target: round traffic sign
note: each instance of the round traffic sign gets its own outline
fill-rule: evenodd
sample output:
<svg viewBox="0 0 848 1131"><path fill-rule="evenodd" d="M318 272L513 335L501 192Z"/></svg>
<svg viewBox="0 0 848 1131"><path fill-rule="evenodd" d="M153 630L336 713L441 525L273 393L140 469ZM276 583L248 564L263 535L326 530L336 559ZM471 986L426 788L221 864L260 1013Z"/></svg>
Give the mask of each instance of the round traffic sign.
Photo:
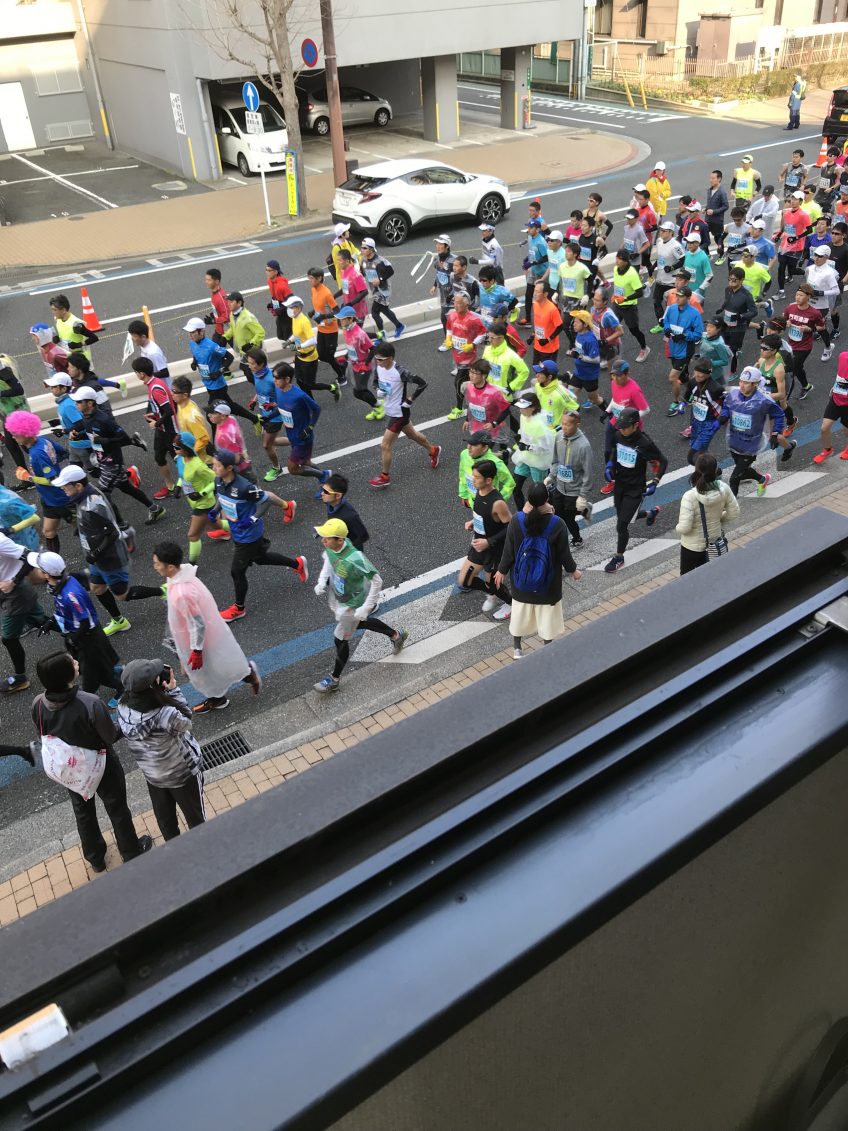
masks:
<svg viewBox="0 0 848 1131"><path fill-rule="evenodd" d="M301 49L301 54L304 64L308 67L314 67L318 61L318 49L316 43L311 38L307 38L302 42Z"/></svg>
<svg viewBox="0 0 848 1131"><path fill-rule="evenodd" d="M257 111L260 100L258 89L253 82L248 81L243 84L242 92L243 102L246 108L253 112Z"/></svg>

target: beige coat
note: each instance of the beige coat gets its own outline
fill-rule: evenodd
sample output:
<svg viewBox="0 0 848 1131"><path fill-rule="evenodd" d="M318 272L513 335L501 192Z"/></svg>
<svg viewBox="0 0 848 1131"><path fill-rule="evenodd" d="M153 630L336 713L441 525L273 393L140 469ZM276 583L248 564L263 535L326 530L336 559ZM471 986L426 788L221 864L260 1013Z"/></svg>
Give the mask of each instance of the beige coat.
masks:
<svg viewBox="0 0 848 1131"><path fill-rule="evenodd" d="M718 489L701 494L695 488L691 488L681 497L679 517L676 532L680 537L681 545L688 550L701 552L707 549L699 507L699 503L704 507L709 537L710 541L715 541L739 516L739 505L730 488L724 481L719 480L717 484Z"/></svg>

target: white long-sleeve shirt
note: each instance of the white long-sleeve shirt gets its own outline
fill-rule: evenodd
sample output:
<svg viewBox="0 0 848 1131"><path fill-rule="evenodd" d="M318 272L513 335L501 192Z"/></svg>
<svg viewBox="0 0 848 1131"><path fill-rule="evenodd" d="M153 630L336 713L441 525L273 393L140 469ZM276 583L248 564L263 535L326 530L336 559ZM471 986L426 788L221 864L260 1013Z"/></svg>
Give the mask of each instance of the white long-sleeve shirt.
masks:
<svg viewBox="0 0 848 1131"><path fill-rule="evenodd" d="M837 296L839 292L839 280L835 268L829 263L819 266L814 263L806 269L806 282L815 289L824 293L820 296L816 295L811 298L811 304L821 310L827 310L830 305L828 298Z"/></svg>

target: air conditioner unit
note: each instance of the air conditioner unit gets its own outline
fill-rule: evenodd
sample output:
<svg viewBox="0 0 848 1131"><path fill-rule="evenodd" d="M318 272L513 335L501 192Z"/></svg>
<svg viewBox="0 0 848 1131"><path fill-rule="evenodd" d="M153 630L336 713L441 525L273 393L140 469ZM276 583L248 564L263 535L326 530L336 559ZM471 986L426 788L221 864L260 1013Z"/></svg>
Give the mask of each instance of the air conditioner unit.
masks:
<svg viewBox="0 0 848 1131"><path fill-rule="evenodd" d="M664 56L668 50L666 41L656 41L655 46L655 54L658 56Z"/></svg>

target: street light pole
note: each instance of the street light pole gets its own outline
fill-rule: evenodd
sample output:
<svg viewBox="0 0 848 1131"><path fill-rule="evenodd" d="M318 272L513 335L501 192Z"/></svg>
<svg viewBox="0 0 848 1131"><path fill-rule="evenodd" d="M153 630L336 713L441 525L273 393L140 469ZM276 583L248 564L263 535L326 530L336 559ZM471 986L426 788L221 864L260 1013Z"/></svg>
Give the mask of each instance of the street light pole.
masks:
<svg viewBox="0 0 848 1131"><path fill-rule="evenodd" d="M330 132L334 182L337 187L347 180L344 142L336 49L332 5L332 0L320 0L320 8L325 64L325 75L330 124Z"/></svg>

